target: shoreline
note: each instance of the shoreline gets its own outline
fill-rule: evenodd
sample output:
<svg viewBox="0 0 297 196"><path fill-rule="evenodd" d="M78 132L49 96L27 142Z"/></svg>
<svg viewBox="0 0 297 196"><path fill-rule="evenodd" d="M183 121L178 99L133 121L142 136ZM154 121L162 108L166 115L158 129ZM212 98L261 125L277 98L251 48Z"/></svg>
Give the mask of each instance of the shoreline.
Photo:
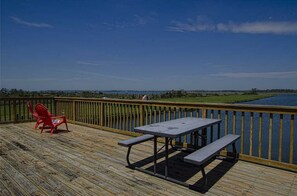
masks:
<svg viewBox="0 0 297 196"><path fill-rule="evenodd" d="M189 102L208 103L228 103L230 104L241 103L245 102L258 100L268 98L275 96L279 95L278 94L266 93L260 93L262 94L254 95L239 94L223 95L210 96L196 97L187 97L171 98L155 99L158 101L178 102Z"/></svg>

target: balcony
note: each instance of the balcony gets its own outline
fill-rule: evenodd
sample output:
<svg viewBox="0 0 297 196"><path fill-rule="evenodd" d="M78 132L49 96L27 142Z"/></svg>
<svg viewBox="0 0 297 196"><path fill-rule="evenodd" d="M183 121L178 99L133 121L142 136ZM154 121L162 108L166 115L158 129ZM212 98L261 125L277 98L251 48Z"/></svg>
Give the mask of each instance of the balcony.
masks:
<svg viewBox="0 0 297 196"><path fill-rule="evenodd" d="M33 103L42 102L52 111L57 114L65 114L71 123L67 132L62 124L56 134L51 135L47 130L41 134L39 130L33 130L35 123L25 121L33 121L32 117L28 112L25 105L27 99L0 99L0 126L0 158L1 166L0 185L1 195L44 195L51 194L74 195L112 195L116 194L131 195L192 195L202 194L211 195L240 194L259 195L297 195L296 128L296 107L251 106L218 104L192 104L119 100L84 99L66 98L50 98L46 99L30 99ZM222 125L209 128L208 143L227 133L241 134L242 138L237 147L240 153L238 162L232 163L216 159L205 168L209 182L204 191L197 192L167 181L127 168L125 158L127 149L117 145L118 141L130 138L136 135L133 131L133 127L146 124L168 120L185 116L216 118L222 119ZM173 150L170 154L170 176L189 183L200 183L201 173L198 168L180 161L187 153ZM134 146L131 153L131 161L151 171L153 162L153 145L151 141ZM191 147L191 135L175 139L174 144L185 147ZM158 163L159 173L163 172L164 158L161 153ZM221 156L225 156L226 152L222 152ZM158 146L162 147L162 140Z"/></svg>
<svg viewBox="0 0 297 196"><path fill-rule="evenodd" d="M51 135L46 130L43 134L33 129L34 123L21 123L19 124L8 124L0 125L1 145L1 176L0 180L1 186L1 195L9 194L22 195L44 195L51 194L74 195L111 195L115 194L132 195L198 195L196 192L169 182L125 167L125 161L126 149L117 145L117 141L130 138L124 135L73 124L69 124L70 132L65 132L63 125L56 134ZM243 161L239 161L235 164L217 159L205 168L210 182L206 188L206 193L210 195L235 194L272 195L276 194L283 195L297 195L297 173L286 171ZM201 175L195 167L184 166L180 159L185 154L178 152L170 153L171 165L171 176L192 183L199 182ZM152 143L148 142L136 146L132 151L131 160L138 162L148 169L152 166L150 162L144 164L140 161L152 155ZM164 158L158 160L161 170Z"/></svg>

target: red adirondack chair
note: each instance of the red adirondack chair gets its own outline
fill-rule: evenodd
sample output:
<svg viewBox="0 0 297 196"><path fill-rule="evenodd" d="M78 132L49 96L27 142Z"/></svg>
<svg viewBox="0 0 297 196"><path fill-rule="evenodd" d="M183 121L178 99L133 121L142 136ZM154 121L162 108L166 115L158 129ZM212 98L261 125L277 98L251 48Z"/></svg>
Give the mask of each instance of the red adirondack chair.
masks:
<svg viewBox="0 0 297 196"><path fill-rule="evenodd" d="M53 131L57 129L58 126L64 123L65 123L67 131L68 131L67 121L65 116L53 116L49 115L48 109L43 105L43 104L39 103L35 105L35 110L41 120L42 120L43 124L41 131L41 133L42 133L45 126L49 126L51 129L50 128L50 133L53 134Z"/></svg>
<svg viewBox="0 0 297 196"><path fill-rule="evenodd" d="M42 119L40 119L38 115L33 109L32 105L30 101L27 101L27 106L30 112L36 119L36 123L34 127L34 129L38 129L37 128L39 125L40 124L43 122ZM53 115L49 112L48 111L49 116L51 116Z"/></svg>

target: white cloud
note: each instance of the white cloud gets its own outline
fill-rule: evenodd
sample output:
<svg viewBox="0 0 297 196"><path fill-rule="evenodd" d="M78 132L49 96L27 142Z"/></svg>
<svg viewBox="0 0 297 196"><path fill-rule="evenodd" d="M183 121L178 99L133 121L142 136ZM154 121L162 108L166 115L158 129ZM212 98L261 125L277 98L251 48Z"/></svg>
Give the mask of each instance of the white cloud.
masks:
<svg viewBox="0 0 297 196"><path fill-rule="evenodd" d="M202 21L184 23L180 22L173 21L172 23L173 25L168 27L169 32L170 31L185 32L199 32L203 31L226 32L237 33L260 34L297 34L297 22L288 22L284 21L276 22L269 21L259 22L249 22L236 24L234 23L217 23L219 24L206 23L200 22Z"/></svg>
<svg viewBox="0 0 297 196"><path fill-rule="evenodd" d="M151 23L153 23L155 20L153 16L155 14L150 13L152 14L146 15L139 15L135 14L134 17L134 21L136 24L137 25L142 26L140 25L145 25Z"/></svg>
<svg viewBox="0 0 297 196"><path fill-rule="evenodd" d="M150 15L147 16L135 14L128 20L121 20L109 22L105 22L102 24L111 29L116 29L116 28L120 29L127 28L132 28L137 27L144 26L148 24L153 22L154 20L154 18Z"/></svg>
<svg viewBox="0 0 297 196"><path fill-rule="evenodd" d="M6 82L23 82L25 81L30 82L46 82L55 81L58 79L56 78L4 78L2 79Z"/></svg>
<svg viewBox="0 0 297 196"><path fill-rule="evenodd" d="M297 22L249 22L251 23L231 24L233 23L227 24L223 24L221 23L217 25L217 30L220 31L224 31L236 33L241 33L262 34L297 34Z"/></svg>
<svg viewBox="0 0 297 196"><path fill-rule="evenodd" d="M143 25L145 25L147 23L147 19L145 17L138 15L134 15L136 24Z"/></svg>
<svg viewBox="0 0 297 196"><path fill-rule="evenodd" d="M175 21L172 23L175 25L168 27L169 32L170 31L185 32L189 31L192 32L209 31L213 31L217 28L214 27L216 26L211 24L201 23L199 22L195 24L191 23L183 23Z"/></svg>
<svg viewBox="0 0 297 196"><path fill-rule="evenodd" d="M53 28L53 26L49 24L45 23L41 23L31 22L25 21L17 17L11 16L10 17L15 23L23 25L30 27L45 28Z"/></svg>
<svg viewBox="0 0 297 196"><path fill-rule="evenodd" d="M96 65L100 66L102 65L95 62L90 62L82 61L78 61L75 63L82 65L91 65L98 66Z"/></svg>
<svg viewBox="0 0 297 196"><path fill-rule="evenodd" d="M234 73L224 73L210 74L210 76L217 77L237 78L254 78L271 79L291 79L289 78L297 79L297 71L292 71L288 72L256 72L252 73L248 72Z"/></svg>

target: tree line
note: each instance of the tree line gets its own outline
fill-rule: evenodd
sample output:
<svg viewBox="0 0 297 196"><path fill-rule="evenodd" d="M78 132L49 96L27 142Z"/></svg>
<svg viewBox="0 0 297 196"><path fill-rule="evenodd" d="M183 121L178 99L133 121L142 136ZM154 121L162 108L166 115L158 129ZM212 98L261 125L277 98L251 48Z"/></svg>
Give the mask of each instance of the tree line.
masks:
<svg viewBox="0 0 297 196"><path fill-rule="evenodd" d="M109 93L98 91L94 91L86 90L88 91L80 90L57 90L35 91L28 91L20 89L12 89L2 88L0 91L0 97L22 97L26 98L41 97L74 97L97 98L104 98L129 99L141 99L145 94L136 94L122 93L119 91L116 93ZM214 91L194 90L190 91L182 90L176 90L166 91L158 93L146 94L149 99L175 98L186 97L195 97L214 96L218 96L223 95L228 93L237 94L235 93L246 94L271 93L297 93L297 90L293 89L273 89L261 90L254 88L250 90L240 91L230 90Z"/></svg>

